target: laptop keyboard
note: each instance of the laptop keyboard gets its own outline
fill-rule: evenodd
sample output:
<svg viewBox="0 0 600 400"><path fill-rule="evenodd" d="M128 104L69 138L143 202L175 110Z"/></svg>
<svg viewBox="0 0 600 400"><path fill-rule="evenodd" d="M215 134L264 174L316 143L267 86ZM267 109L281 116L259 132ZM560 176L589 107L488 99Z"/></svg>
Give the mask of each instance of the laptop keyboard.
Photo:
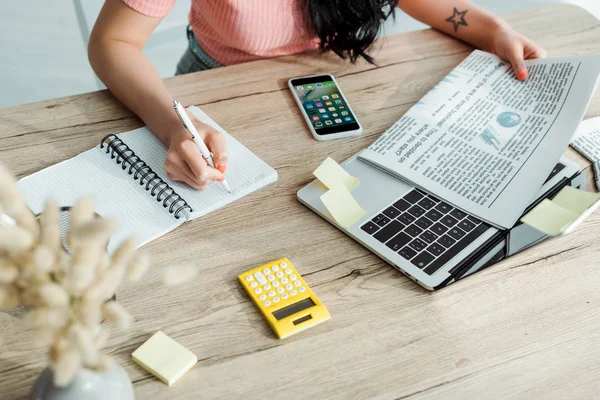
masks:
<svg viewBox="0 0 600 400"><path fill-rule="evenodd" d="M491 227L475 218L426 193L414 189L389 206L384 211L362 226L361 229L419 268L429 275L433 274Z"/></svg>

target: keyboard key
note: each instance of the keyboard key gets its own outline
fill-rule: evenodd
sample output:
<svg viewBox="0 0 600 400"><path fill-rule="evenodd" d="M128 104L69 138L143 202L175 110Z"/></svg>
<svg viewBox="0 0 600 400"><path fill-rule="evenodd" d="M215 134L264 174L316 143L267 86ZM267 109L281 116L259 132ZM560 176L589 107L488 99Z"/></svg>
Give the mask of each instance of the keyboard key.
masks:
<svg viewBox="0 0 600 400"><path fill-rule="evenodd" d="M443 225L439 223L437 223L433 225L430 230L434 233L438 235L443 235L448 229Z"/></svg>
<svg viewBox="0 0 600 400"><path fill-rule="evenodd" d="M383 215L384 214L391 219L394 219L402 213L399 210L392 206L383 211Z"/></svg>
<svg viewBox="0 0 600 400"><path fill-rule="evenodd" d="M446 252L446 248L436 243L434 243L428 247L427 250L436 256L440 256L445 250Z"/></svg>
<svg viewBox="0 0 600 400"><path fill-rule="evenodd" d="M437 204L428 198L424 198L417 204L426 210L428 210L432 208Z"/></svg>
<svg viewBox="0 0 600 400"><path fill-rule="evenodd" d="M403 229L404 225L394 220L386 226L377 232L374 236L376 239L382 243L386 242L393 237Z"/></svg>
<svg viewBox="0 0 600 400"><path fill-rule="evenodd" d="M414 204L416 203L424 197L424 195L420 193L416 190L413 190L407 194L403 197L406 201L412 204Z"/></svg>
<svg viewBox="0 0 600 400"><path fill-rule="evenodd" d="M415 217L421 217L426 211L421 207L417 205L415 205L408 210L408 214L409 213Z"/></svg>
<svg viewBox="0 0 600 400"><path fill-rule="evenodd" d="M444 202L440 202L435 208L442 213L445 214L451 211L452 209L452 207L446 203Z"/></svg>
<svg viewBox="0 0 600 400"><path fill-rule="evenodd" d="M433 223L432 221L425 217L420 217L422 218L417 219L415 223L418 226L423 229L426 229L430 227Z"/></svg>
<svg viewBox="0 0 600 400"><path fill-rule="evenodd" d="M467 232L469 232L475 228L476 226L475 224L467 219L466 219L462 221L461 221L458 226Z"/></svg>
<svg viewBox="0 0 600 400"><path fill-rule="evenodd" d="M409 260L416 256L417 252L415 251L411 248L407 246L403 248L398 252L404 259Z"/></svg>
<svg viewBox="0 0 600 400"><path fill-rule="evenodd" d="M458 220L450 215L445 215L441 220L441 222L445 225L450 228L452 227L458 223Z"/></svg>
<svg viewBox="0 0 600 400"><path fill-rule="evenodd" d="M370 221L361 227L362 230L371 235L372 235L378 231L379 230L379 226L378 226L374 223Z"/></svg>
<svg viewBox="0 0 600 400"><path fill-rule="evenodd" d="M427 243L431 244L432 243L439 237L430 231L426 231L420 236L420 240L421 239Z"/></svg>
<svg viewBox="0 0 600 400"><path fill-rule="evenodd" d="M401 211L405 211L409 209L411 206L412 205L403 199L401 199L392 205L396 208Z"/></svg>
<svg viewBox="0 0 600 400"><path fill-rule="evenodd" d="M413 259L411 262L413 264L419 268L422 269L428 266L435 258L434 256L427 252L423 252Z"/></svg>
<svg viewBox="0 0 600 400"><path fill-rule="evenodd" d="M415 217L407 213L404 213L399 217L396 219L401 222L405 225L409 225L413 222L415 221Z"/></svg>
<svg viewBox="0 0 600 400"><path fill-rule="evenodd" d="M472 222L477 225L481 223L482 222L478 219L474 217L469 215L467 218Z"/></svg>
<svg viewBox="0 0 600 400"><path fill-rule="evenodd" d="M422 229L413 224L405 228L404 231L406 234L413 238L415 238L420 235L423 231Z"/></svg>
<svg viewBox="0 0 600 400"><path fill-rule="evenodd" d="M382 226L386 225L389 221L389 217L388 219L384 214L379 214L371 220L374 223L381 227ZM387 222L383 222L386 220L387 220Z"/></svg>
<svg viewBox="0 0 600 400"><path fill-rule="evenodd" d="M450 214L451 215L455 218L459 220L461 220L467 216L467 214L458 209L454 209Z"/></svg>
<svg viewBox="0 0 600 400"><path fill-rule="evenodd" d="M407 244L412 240L412 237L411 237L404 233L400 233L386 243L386 246L393 250L395 252L399 250Z"/></svg>
<svg viewBox="0 0 600 400"><path fill-rule="evenodd" d="M457 242L453 238L447 235L443 235L438 241L438 243L442 244L444 247L449 248L455 244Z"/></svg>
<svg viewBox="0 0 600 400"><path fill-rule="evenodd" d="M408 245L418 252L420 252L427 247L427 243L426 243L420 239L416 238L418 239L415 239Z"/></svg>
<svg viewBox="0 0 600 400"><path fill-rule="evenodd" d="M432 221L437 221L443 216L441 213L434 209L433 209L428 212L424 215Z"/></svg>
<svg viewBox="0 0 600 400"><path fill-rule="evenodd" d="M438 270L469 245L478 238L489 229L489 225L484 224L479 225L479 226L464 237L454 246L449 249L445 252L428 266L426 268L424 272L430 275L434 273Z"/></svg>
<svg viewBox="0 0 600 400"><path fill-rule="evenodd" d="M457 240L459 240L466 235L466 233L460 229L455 227L453 229L452 227L448 233L450 236Z"/></svg>

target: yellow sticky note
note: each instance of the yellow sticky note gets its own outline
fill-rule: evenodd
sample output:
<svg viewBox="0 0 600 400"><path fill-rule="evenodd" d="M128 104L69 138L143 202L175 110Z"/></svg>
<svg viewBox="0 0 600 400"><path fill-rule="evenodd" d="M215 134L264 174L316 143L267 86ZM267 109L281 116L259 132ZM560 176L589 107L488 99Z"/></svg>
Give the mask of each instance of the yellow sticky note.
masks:
<svg viewBox="0 0 600 400"><path fill-rule="evenodd" d="M573 212L547 199L545 199L521 219L522 222L538 230L551 236L558 236L571 224L579 217L579 214Z"/></svg>
<svg viewBox="0 0 600 400"><path fill-rule="evenodd" d="M143 368L157 377L169 386L173 384L190 369L197 363L197 356L180 344L159 330L148 340L132 353L132 359Z"/></svg>
<svg viewBox="0 0 600 400"><path fill-rule="evenodd" d="M581 214L589 208L600 199L600 194L593 193L577 189L570 186L565 186L552 200L552 202L561 206L564 208L577 214Z"/></svg>
<svg viewBox="0 0 600 400"><path fill-rule="evenodd" d="M323 183L329 190L341 183L350 191L359 183L360 179L352 176L347 172L335 161L332 158L328 157L313 173L321 183Z"/></svg>
<svg viewBox="0 0 600 400"><path fill-rule="evenodd" d="M360 207L345 185L339 184L332 188L320 197L325 206L337 223L346 228L351 226L366 215L366 211Z"/></svg>

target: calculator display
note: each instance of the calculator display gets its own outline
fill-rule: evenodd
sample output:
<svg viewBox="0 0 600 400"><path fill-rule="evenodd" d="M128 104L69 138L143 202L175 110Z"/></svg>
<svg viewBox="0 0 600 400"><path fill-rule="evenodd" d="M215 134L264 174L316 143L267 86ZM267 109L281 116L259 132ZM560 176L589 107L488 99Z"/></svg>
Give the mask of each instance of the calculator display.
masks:
<svg viewBox="0 0 600 400"><path fill-rule="evenodd" d="M311 307L316 305L310 297L305 299L285 307L276 311L272 313L275 318L279 320Z"/></svg>

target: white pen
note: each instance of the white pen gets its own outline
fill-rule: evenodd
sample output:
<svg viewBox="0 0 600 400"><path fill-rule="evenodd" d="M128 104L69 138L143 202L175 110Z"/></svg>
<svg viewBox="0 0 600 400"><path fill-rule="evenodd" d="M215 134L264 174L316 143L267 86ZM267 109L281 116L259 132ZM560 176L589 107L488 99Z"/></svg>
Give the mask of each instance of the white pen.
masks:
<svg viewBox="0 0 600 400"><path fill-rule="evenodd" d="M199 148L201 152L203 157L206 161L210 167L215 168L213 160L213 155L201 138L196 129L194 125L190 119L182 105L178 101L173 101L173 107L184 127L191 135L193 140ZM230 193L232 193L230 188L226 180L224 180L220 183L222 183L225 189Z"/></svg>

